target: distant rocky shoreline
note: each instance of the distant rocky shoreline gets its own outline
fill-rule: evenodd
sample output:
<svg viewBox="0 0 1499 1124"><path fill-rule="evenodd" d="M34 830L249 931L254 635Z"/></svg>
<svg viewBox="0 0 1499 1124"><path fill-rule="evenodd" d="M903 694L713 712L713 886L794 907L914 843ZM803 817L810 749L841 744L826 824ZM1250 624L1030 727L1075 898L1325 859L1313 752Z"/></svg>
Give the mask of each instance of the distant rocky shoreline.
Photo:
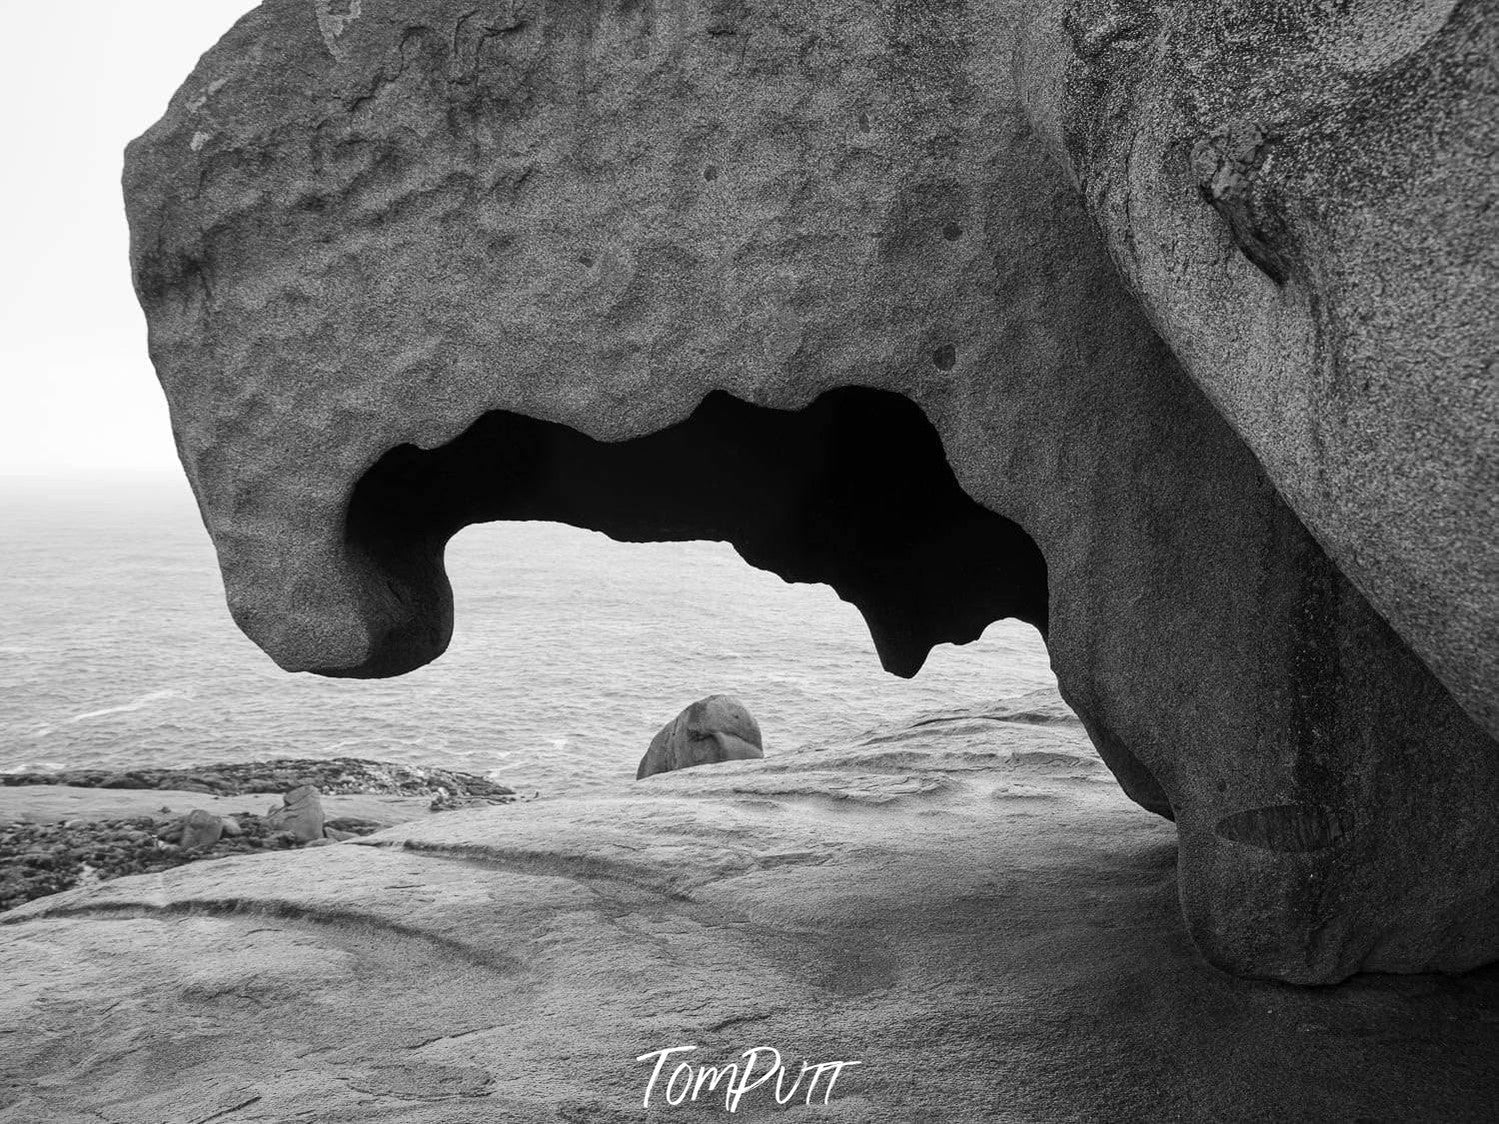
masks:
<svg viewBox="0 0 1499 1124"><path fill-rule="evenodd" d="M199 810L184 815L165 806L155 815L102 818L83 813L58 822L0 822L0 913L45 895L131 874L159 872L192 862L265 851L286 850L371 834L392 822L352 816L319 817L317 839L301 838L274 814L237 809L218 817ZM281 758L258 762L217 764L186 768L80 769L49 773L0 774L0 786L45 786L203 794L214 798L293 793L308 787L331 796L432 797L425 810L436 812L477 805L507 803L523 798L515 790L472 774L355 758L323 760ZM195 814L195 823L213 821L211 840L196 846L185 845L184 828Z"/></svg>
<svg viewBox="0 0 1499 1124"><path fill-rule="evenodd" d="M514 796L514 790L476 775L435 768L426 768L352 757L326 759L277 758L259 762L223 763L177 768L79 769L51 772L0 773L0 786L55 785L125 789L164 789L202 792L222 796L284 791L308 783L326 794L440 795L467 797Z"/></svg>

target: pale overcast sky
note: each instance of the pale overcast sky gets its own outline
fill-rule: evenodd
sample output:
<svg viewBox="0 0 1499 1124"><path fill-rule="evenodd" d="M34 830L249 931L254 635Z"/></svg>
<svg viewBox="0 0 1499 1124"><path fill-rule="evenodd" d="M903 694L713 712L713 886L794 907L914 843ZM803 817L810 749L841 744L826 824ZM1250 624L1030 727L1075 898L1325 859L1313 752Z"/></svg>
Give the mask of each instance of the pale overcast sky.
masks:
<svg viewBox="0 0 1499 1124"><path fill-rule="evenodd" d="M131 289L126 228L119 185L124 145L161 116L171 95L207 50L255 0L77 0L64 4L2 0L9 48L0 76L0 105L4 105L4 173L0 180L0 380L0 474L45 474L124 469L168 469L176 464L165 407L146 353L144 321Z"/></svg>

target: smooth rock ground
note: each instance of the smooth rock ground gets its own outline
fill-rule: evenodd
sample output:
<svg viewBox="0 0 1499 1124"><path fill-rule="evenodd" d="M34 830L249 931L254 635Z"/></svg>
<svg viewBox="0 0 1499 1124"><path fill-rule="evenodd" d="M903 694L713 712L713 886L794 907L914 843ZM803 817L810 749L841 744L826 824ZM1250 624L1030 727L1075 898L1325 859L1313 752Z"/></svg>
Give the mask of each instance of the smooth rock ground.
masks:
<svg viewBox="0 0 1499 1124"><path fill-rule="evenodd" d="M653 777L619 798L555 799L435 818L313 851L203 864L58 895L0 917L0 1120L140 1124L308 1120L434 1124L724 1119L723 1103L641 1108L649 1067L632 1059L668 1045L696 1044L700 1060L720 1062L762 1043L801 1061L855 1060L826 1107L778 1107L751 1091L739 1117L891 1122L1488 1120L1499 1097L1499 970L1460 976L1360 976L1334 988L1302 989L1229 977L1199 960L1179 923L1173 828L1129 803L1060 706L1027 701L933 716L843 744Z"/></svg>

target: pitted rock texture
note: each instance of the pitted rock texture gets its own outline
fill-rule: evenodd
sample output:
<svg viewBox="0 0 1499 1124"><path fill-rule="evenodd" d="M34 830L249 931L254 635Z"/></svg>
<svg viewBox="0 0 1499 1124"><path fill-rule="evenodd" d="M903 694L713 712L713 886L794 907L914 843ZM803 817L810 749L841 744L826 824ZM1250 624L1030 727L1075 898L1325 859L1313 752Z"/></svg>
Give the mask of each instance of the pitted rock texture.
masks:
<svg viewBox="0 0 1499 1124"><path fill-rule="evenodd" d="M202 59L161 122L130 148L125 172L135 276L183 459L217 547L235 620L284 667L343 675L392 675L437 657L453 627L442 544L474 519L552 517L638 540L712 536L793 580L825 580L862 608L888 667L910 674L933 642L970 639L1000 614L1043 627L1062 690L1128 794L1179 824L1182 908L1196 943L1213 962L1239 972L1317 983L1367 969L1465 968L1499 956L1499 747L1475 722L1474 677L1494 617L1473 599L1489 566L1492 511L1481 506L1440 567L1387 544L1404 530L1350 538L1330 511L1356 512L1410 445L1332 440L1326 463L1369 464L1368 477L1305 478L1234 402L1276 397L1276 410L1298 410L1293 360L1239 399L1205 373L1208 353L1159 309L1161 276L1122 263L1117 208L1168 206L1097 187L1126 131L1067 147L1101 102L1079 96L1075 68L1128 51L1194 49L1142 3L1084 4L1075 10L923 0L642 4L522 0L495 8L435 0L368 0L331 22L303 0L269 0ZM1288 246L1255 187L1277 166L1247 130L1207 118L1177 146L1197 221L1238 240L1254 282L1290 294L1317 252ZM1446 404L1389 421L1431 435L1432 457L1408 474L1407 497L1432 484L1432 520L1486 493L1489 387L1467 378L1473 409L1453 444ZM862 431L890 492L861 492L839 456ZM1254 307L1220 303L1228 354L1267 321ZM1421 624L1444 598L1455 606L1450 643ZM1378 258L1378 234L1352 217L1344 236ZM1186 371L1155 331L1115 263L1187 360ZM1364 29L1371 60L1395 42L1373 20ZM1465 355L1473 320L1436 326ZM1240 14L1263 39L1274 20L1251 4ZM1218 371L1249 370L1248 344ZM1338 316L1363 307L1358 281ZM806 440L814 421L839 440Z"/></svg>
<svg viewBox="0 0 1499 1124"><path fill-rule="evenodd" d="M757 722L742 703L727 695L713 695L692 704L662 728L653 739L637 770L637 780L665 772L734 760L756 759L764 756L762 736Z"/></svg>
<svg viewBox="0 0 1499 1124"><path fill-rule="evenodd" d="M1039 7L1030 27L1020 84L1049 111L1031 115L1068 167L1130 285L1180 361L1257 455L1267 474L1346 574L1490 733L1499 737L1499 385L1493 366L1499 342L1499 13L1492 0L1374 0L1353 4L1276 0L1206 6L1134 0L1081 0Z"/></svg>
<svg viewBox="0 0 1499 1124"><path fill-rule="evenodd" d="M1035 699L936 715L843 744L660 776L615 798L563 798L447 815L323 849L205 863L56 896L1 916L0 1075L4 1122L161 1121L387 1121L405 1123L804 1119L882 1124L918 1121L1483 1120L1499 1092L1498 970L1457 978L1366 976L1333 988L1300 990L1224 976L1194 957L1176 916L1171 825L1133 809L1060 705ZM774 1045L793 1063L853 1059L826 1106L776 1105L767 1086L747 1094L732 1117L720 1097L644 1109L649 1051L692 1043L700 1064L727 1064L752 1045Z"/></svg>

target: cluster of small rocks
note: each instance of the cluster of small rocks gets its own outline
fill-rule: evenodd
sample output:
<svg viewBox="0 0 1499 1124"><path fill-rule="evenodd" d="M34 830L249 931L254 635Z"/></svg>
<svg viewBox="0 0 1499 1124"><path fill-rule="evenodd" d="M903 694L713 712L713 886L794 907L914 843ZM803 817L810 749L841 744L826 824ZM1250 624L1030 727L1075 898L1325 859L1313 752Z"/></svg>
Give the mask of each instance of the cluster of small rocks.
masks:
<svg viewBox="0 0 1499 1124"><path fill-rule="evenodd" d="M310 835L312 819L291 820L279 809L263 816L247 810L220 817L197 808L184 816L161 815L102 821L64 821L60 823L16 823L0 825L0 912L41 896L124 875L157 872L198 860L300 847L316 841L335 841L369 834L383 826L377 822L350 817L324 821L318 809L316 835Z"/></svg>
<svg viewBox="0 0 1499 1124"><path fill-rule="evenodd" d="M49 773L0 773L0 785L64 785L80 787L197 791L225 797L256 792L282 792L307 783L330 795L363 794L413 796L446 794L473 797L501 797L514 795L513 790L479 776L437 768L426 768L343 756L327 760L284 758L255 762L214 764L184 768L80 769Z"/></svg>
<svg viewBox="0 0 1499 1124"><path fill-rule="evenodd" d="M323 760L285 759L181 769L81 770L0 775L0 785L48 784L80 787L193 791L223 797L258 792L284 792L281 803L260 814L246 810L220 816L199 808L178 816L163 808L160 815L122 819L0 824L0 912L38 897L124 875L156 872L199 860L333 843L373 833L385 824L356 817L325 818L320 795L432 795L431 812L511 802L521 798L511 789L474 775L353 758Z"/></svg>
<svg viewBox="0 0 1499 1124"><path fill-rule="evenodd" d="M442 788L433 797L428 806L430 811L437 812L471 809L511 803L533 799L539 794L522 795L508 791L502 794L471 794L459 792L450 792Z"/></svg>

